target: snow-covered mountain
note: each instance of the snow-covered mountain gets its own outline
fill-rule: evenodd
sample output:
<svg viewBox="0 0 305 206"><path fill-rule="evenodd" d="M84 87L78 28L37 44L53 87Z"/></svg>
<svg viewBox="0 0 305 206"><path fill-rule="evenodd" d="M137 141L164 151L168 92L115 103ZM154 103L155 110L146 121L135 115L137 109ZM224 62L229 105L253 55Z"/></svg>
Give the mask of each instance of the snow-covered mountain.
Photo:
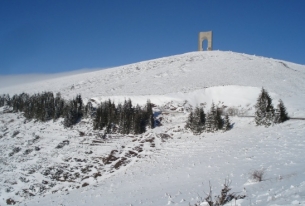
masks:
<svg viewBox="0 0 305 206"><path fill-rule="evenodd" d="M305 205L305 168L304 151L305 121L293 120L268 128L256 127L252 117L231 117L233 129L227 132L207 133L196 136L184 130L188 107L203 105L207 112L211 103L236 109L243 116L253 115L253 106L262 87L268 91L276 105L279 98L283 100L291 117L305 117L305 66L279 60L231 52L211 51L207 52L195 52L136 63L109 69L54 78L32 83L0 88L0 94L36 93L45 91L60 92L63 98L71 99L80 93L86 102L90 101L96 104L109 98L117 103L129 98L135 103L144 104L148 98L156 105L155 111L166 111L158 116L162 119L162 126L152 129L141 135L112 135L103 140L99 131L92 130L92 119L84 119L71 129L62 128L62 120L43 123L32 120L28 123L21 114L6 113L4 108L0 108L0 197L0 205L17 202L23 205L174 205L184 205L193 204L205 196L211 182L213 189L213 195L218 195L225 179L231 179L232 191L246 193L246 199L236 201L236 205ZM264 170L265 176L263 182L254 182L250 177L254 170Z"/></svg>
<svg viewBox="0 0 305 206"><path fill-rule="evenodd" d="M0 88L0 94L13 94L25 92L32 93L47 91L60 92L64 98L70 99L74 98L77 94L81 94L84 99L97 98L106 98L114 96L127 97L150 95L162 95L161 97L178 93L184 93L211 87L232 85L261 88L264 87L270 92L277 95L289 104L294 104L290 108L297 108L302 107L302 101L305 96L305 66L292 63L280 60L250 55L231 52L217 51L210 51L208 52L194 52L152 60L131 64L109 69L54 78L37 82L14 86ZM290 101L294 96L303 97Z"/></svg>

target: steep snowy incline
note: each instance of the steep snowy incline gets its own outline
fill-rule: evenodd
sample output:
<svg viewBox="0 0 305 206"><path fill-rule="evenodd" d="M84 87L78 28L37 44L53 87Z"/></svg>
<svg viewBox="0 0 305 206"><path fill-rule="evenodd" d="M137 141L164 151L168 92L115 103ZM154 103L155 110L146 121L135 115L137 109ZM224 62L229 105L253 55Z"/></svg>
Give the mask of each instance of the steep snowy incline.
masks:
<svg viewBox="0 0 305 206"><path fill-rule="evenodd" d="M284 61L232 52L216 51L210 51L206 52L194 52L162 58L98 71L68 76L32 83L4 88L0 88L0 94L8 93L12 94L24 92L31 93L45 91L61 92L63 97L67 98L71 98L80 93L84 98L88 98L100 96L123 95L151 95L172 93L179 92L187 92L208 87L223 85L234 85L258 87L265 87L271 92L278 93L281 97L305 94L305 66Z"/></svg>

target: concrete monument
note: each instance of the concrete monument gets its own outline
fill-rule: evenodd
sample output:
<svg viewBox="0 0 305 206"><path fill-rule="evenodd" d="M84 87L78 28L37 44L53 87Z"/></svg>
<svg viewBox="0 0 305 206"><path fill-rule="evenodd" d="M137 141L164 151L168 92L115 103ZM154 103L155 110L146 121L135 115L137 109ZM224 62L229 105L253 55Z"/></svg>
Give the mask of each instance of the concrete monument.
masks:
<svg viewBox="0 0 305 206"><path fill-rule="evenodd" d="M207 50L210 51L212 50L212 31L207 31L209 32L199 32L198 47L198 51L202 51L205 49L203 48L202 47L202 42L205 40L209 41L208 42L208 46Z"/></svg>

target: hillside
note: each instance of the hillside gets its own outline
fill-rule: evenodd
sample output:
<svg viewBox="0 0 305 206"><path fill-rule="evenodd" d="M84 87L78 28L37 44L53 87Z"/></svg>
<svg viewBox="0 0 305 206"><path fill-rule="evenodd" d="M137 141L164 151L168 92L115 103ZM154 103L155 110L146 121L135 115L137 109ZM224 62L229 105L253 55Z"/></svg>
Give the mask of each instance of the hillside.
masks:
<svg viewBox="0 0 305 206"><path fill-rule="evenodd" d="M54 78L32 83L0 88L0 94L17 94L24 92L32 94L45 91L60 92L65 99L72 99L78 94L82 94L85 104L90 100L96 106L102 101L109 99L119 104L129 97L134 104L144 104L148 98L156 105L154 111L163 124L140 135L128 135L112 134L102 139L102 131L92 130L92 118L83 119L72 128L63 128L62 119L56 121L40 122L34 120L28 121L19 113L8 113L4 107L0 108L0 197L0 205L5 205L9 199L22 205L183 205L193 204L204 197L211 181L214 196L218 194L225 179L230 179L233 192L247 195L245 199L236 201L236 205L305 205L305 170L304 149L305 121L292 120L268 128L256 126L252 117L231 116L233 128L227 132L205 133L194 135L183 128L190 108L202 104L207 113L212 102L220 106L236 109L241 116L251 116L254 112L254 105L262 87L268 90L275 106L279 98L283 100L291 117L305 117L305 66L279 60L231 52L212 51L210 52L194 52L127 65L109 69ZM263 170L265 175L262 182L254 182L250 175L256 170Z"/></svg>

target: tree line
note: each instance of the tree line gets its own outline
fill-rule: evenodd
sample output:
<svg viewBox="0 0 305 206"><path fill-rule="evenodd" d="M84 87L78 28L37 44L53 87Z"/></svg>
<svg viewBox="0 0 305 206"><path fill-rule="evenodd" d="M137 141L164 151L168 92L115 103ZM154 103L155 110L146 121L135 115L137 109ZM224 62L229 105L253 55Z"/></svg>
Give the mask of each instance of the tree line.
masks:
<svg viewBox="0 0 305 206"><path fill-rule="evenodd" d="M0 96L0 107L5 106L11 107L13 112L22 112L25 118L29 120L34 119L44 122L51 120L56 120L63 117L63 123L64 127L72 127L84 117L88 117L93 119L93 129L98 130L103 130L107 133L136 134L140 134L145 132L147 128L154 128L155 124L154 116L152 108L152 103L148 100L144 107L140 107L139 105L133 106L130 99L124 101L124 103L115 104L109 100L103 102L95 109L89 101L84 107L81 95L77 95L73 100L64 100L58 92L55 96L51 91L31 95L24 93L10 97L8 94ZM197 107L190 111L186 123L185 128L191 131L195 134L200 134L203 132L214 132L218 130L226 131L232 128L228 114L223 115L223 111L212 103L211 107L206 115L202 107ZM275 109L272 104L272 99L266 90L263 87L255 105L255 122L257 126L262 125L267 127L276 124L281 123L289 119L286 109L282 100L279 100L279 103Z"/></svg>
<svg viewBox="0 0 305 206"><path fill-rule="evenodd" d="M124 104L118 104L117 106L109 100L103 102L95 109L89 101L84 107L81 95L77 95L73 100L64 100L58 92L55 96L52 92L44 92L32 95L24 93L10 97L8 94L0 96L0 107L5 106L11 107L13 112L22 112L25 118L29 120L34 119L44 122L51 120L56 120L61 117L64 118L63 123L64 127L71 127L81 120L84 117L89 117L93 119L93 129L97 130L101 130L105 129L105 133L113 133L115 132L125 134L133 133L134 134L140 134L145 132L147 127L150 128L154 128L154 117L151 102L148 100L146 104L143 108L138 105L133 106L131 100L125 100Z"/></svg>

